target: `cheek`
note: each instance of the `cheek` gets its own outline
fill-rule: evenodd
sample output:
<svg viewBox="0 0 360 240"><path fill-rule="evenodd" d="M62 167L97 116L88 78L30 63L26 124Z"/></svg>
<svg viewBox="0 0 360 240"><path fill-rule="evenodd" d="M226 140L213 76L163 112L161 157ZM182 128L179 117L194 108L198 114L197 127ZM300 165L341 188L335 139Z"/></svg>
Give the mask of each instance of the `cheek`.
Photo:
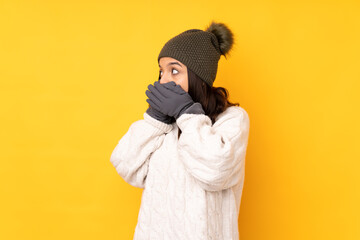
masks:
<svg viewBox="0 0 360 240"><path fill-rule="evenodd" d="M187 82L187 76L185 74L181 74L181 76L180 74L177 80L178 82L182 84L186 84Z"/></svg>
<svg viewBox="0 0 360 240"><path fill-rule="evenodd" d="M181 80L176 83L178 84L184 89L182 90L188 91L188 86L187 79L186 78L182 78Z"/></svg>

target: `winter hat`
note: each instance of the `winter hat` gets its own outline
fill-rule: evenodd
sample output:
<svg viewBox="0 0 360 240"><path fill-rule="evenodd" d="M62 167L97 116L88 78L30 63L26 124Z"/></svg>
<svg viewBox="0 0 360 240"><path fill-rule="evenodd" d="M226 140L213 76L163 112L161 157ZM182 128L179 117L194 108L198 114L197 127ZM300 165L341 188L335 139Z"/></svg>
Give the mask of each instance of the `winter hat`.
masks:
<svg viewBox="0 0 360 240"><path fill-rule="evenodd" d="M219 23L212 21L205 31L198 29L193 29L187 30L172 38L164 45L158 56L158 63L161 57L171 57L181 62L185 65L210 86L212 86L216 76L219 58L222 54L226 58L225 54L229 52L233 45L234 40L233 38L233 34L229 28L223 23Z"/></svg>

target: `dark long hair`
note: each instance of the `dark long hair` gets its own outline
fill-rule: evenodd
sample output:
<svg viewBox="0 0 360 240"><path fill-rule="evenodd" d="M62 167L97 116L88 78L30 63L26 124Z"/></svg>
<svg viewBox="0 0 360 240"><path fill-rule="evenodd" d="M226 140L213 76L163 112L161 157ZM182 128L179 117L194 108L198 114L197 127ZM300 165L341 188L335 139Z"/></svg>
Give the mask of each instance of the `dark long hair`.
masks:
<svg viewBox="0 0 360 240"><path fill-rule="evenodd" d="M229 94L227 89L222 87L218 87L210 86L204 82L201 78L188 68L187 67L188 77L188 92L194 101L195 102L199 102L202 106L205 112L205 115L209 116L213 124L214 124L217 116L231 106L239 106L239 103L233 103L229 101ZM179 129L178 138L182 131Z"/></svg>
<svg viewBox="0 0 360 240"><path fill-rule="evenodd" d="M229 93L227 89L222 87L218 87L210 86L204 82L201 78L188 68L188 85L189 83L188 92L189 94L195 102L199 102L202 106L205 112L205 115L209 116L213 125L217 116L231 106L239 106L239 103L233 103L228 100L229 96Z"/></svg>

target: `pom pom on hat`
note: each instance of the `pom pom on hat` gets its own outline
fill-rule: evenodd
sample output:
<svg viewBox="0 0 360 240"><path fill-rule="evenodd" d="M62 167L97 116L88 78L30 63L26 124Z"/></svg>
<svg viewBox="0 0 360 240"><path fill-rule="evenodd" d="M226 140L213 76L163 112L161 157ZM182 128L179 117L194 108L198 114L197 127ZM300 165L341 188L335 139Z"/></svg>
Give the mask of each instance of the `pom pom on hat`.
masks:
<svg viewBox="0 0 360 240"><path fill-rule="evenodd" d="M206 29L205 31L210 32L214 34L218 40L221 53L226 59L226 54L231 50L233 45L234 39L232 31L223 23L218 23L214 21L212 21Z"/></svg>

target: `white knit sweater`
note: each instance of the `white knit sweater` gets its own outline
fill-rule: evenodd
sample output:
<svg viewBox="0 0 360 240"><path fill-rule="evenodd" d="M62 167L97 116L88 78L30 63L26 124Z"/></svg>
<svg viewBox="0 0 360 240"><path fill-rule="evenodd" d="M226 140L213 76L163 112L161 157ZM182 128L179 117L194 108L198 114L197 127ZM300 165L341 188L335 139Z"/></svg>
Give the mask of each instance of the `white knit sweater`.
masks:
<svg viewBox="0 0 360 240"><path fill-rule="evenodd" d="M140 209L133 239L140 240L160 240L164 239L175 240L235 240L239 239L238 219L245 174L245 158L249 133L249 118L247 113L242 107L233 106L228 108L217 117L216 121L213 126L208 115L183 113L173 124L166 124L152 117L145 112L142 119L132 123L126 134L120 139L111 156L111 162L120 176L128 183L143 190ZM178 140L178 127L182 132Z"/></svg>

